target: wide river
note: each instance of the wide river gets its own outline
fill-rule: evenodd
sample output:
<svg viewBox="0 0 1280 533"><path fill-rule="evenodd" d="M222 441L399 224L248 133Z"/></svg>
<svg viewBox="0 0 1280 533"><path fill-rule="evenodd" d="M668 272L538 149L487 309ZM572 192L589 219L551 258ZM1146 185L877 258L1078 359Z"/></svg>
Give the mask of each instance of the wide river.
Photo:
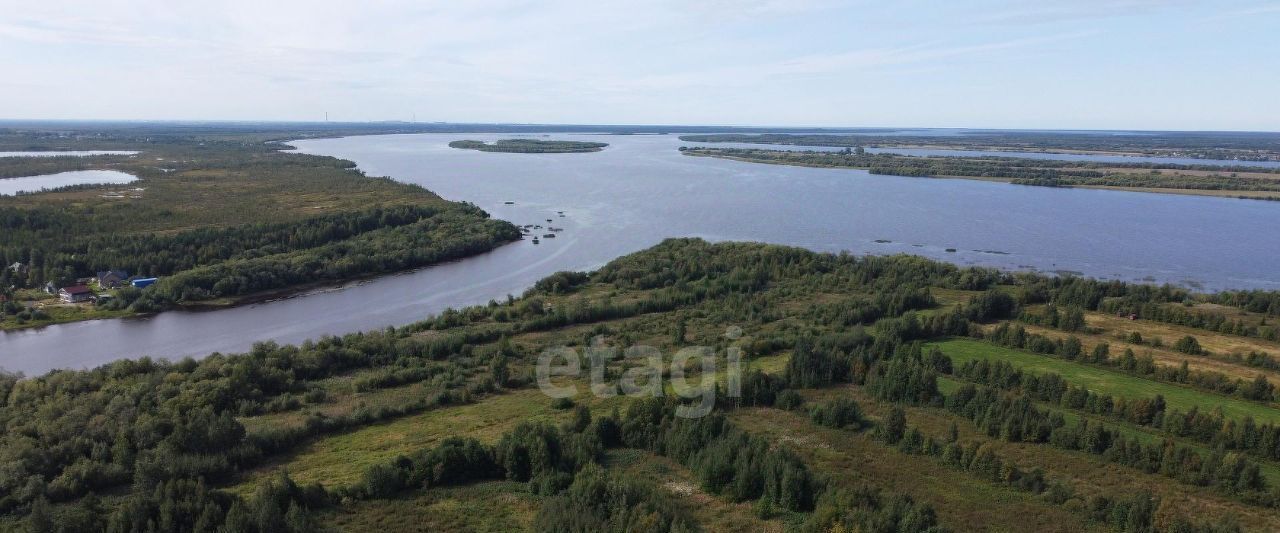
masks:
<svg viewBox="0 0 1280 533"><path fill-rule="evenodd" d="M450 149L447 142L463 138L497 140L511 135L425 134L310 140L291 143L301 151L355 160L365 172L423 185L449 199L472 201L496 216L517 223L565 228L556 238L514 243L483 255L448 264L270 302L217 311L163 313L149 318L82 322L0 334L0 367L33 375L55 368L89 368L118 358L146 356L173 358L246 350L256 341L298 342L310 338L409 323L442 310L520 294L536 280L555 271L590 269L673 236L695 236L716 240L749 240L796 245L816 250L882 254L912 253L964 264L1078 273L1101 278L1178 283L1205 289L1238 288L1280 289L1280 204L1262 201L1094 190L1031 187L979 181L882 176L856 170L776 166L680 155L676 135L551 135L546 138L600 140L611 145L601 152L577 154L509 154Z"/></svg>

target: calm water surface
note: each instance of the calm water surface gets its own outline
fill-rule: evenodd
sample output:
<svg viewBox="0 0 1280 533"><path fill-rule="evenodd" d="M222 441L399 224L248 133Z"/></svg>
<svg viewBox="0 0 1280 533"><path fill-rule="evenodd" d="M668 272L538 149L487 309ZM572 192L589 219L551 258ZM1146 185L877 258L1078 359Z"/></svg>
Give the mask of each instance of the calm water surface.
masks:
<svg viewBox="0 0 1280 533"><path fill-rule="evenodd" d="M550 135L544 138L600 140L611 144L601 152L576 154L504 154L447 148L448 141L466 138L493 141L512 135L424 134L298 141L298 151L354 159L369 175L385 175L427 187L450 199L472 201L496 216L517 223L563 226L564 232L535 246L527 239L474 258L284 300L213 312L166 312L151 318L84 322L0 335L0 366L32 374L53 368L94 366L117 358L147 355L175 358L245 350L256 340L298 342L309 338L408 323L447 308L480 303L520 293L539 278L556 271L590 269L673 236L697 236L717 240L747 240L796 245L817 250L883 254L910 253L966 264L1049 271L1073 271L1096 277L1181 283L1204 288L1280 288L1280 205L1273 202L1094 190L1029 187L987 182L869 175L866 171L766 165L680 155L677 136Z"/></svg>
<svg viewBox="0 0 1280 533"><path fill-rule="evenodd" d="M85 170L83 171L71 171L44 175L14 178L0 179L0 196L7 195L12 195L22 192L35 192L74 185L101 184L123 184L137 181L137 177L126 173L112 170Z"/></svg>

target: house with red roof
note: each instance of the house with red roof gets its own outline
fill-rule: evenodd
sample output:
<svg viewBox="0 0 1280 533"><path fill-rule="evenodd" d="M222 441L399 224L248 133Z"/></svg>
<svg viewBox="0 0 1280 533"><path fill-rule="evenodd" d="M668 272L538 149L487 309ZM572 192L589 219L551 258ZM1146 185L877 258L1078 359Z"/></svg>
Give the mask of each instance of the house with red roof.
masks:
<svg viewBox="0 0 1280 533"><path fill-rule="evenodd" d="M76 303L90 300L95 296L94 292L85 285L73 285L61 289L58 294L61 300L68 303Z"/></svg>

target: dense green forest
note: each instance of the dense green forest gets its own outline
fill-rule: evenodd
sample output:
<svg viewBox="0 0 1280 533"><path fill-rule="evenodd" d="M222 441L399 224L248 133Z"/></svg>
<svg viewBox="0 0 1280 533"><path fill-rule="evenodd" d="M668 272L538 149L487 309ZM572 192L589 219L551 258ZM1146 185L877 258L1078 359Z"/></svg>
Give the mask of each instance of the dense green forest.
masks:
<svg viewBox="0 0 1280 533"><path fill-rule="evenodd" d="M680 149L686 155L726 158L752 162L822 167L867 169L874 174L923 177L966 177L1001 180L1016 184L1057 187L1082 186L1130 187L1144 189L1164 188L1203 191L1232 191L1265 193L1254 198L1280 199L1280 185L1280 170L1143 163L1105 163L994 157L928 157L869 152L859 149L848 149L841 152L691 147ZM1250 176L1238 176L1239 172L1254 173ZM1144 173L1129 169L1151 169ZM1214 171L1206 174L1185 171Z"/></svg>
<svg viewBox="0 0 1280 533"><path fill-rule="evenodd" d="M727 142L773 144L806 146L927 147L955 149L1051 152L1082 152L1247 161L1280 161L1280 134L1264 132L1134 132L1128 135L1104 133L988 130L963 130L954 135L922 135L905 132L886 135L875 131L845 136L836 132L827 134L777 133L755 134L697 134L680 136L681 140L692 142Z"/></svg>
<svg viewBox="0 0 1280 533"><path fill-rule="evenodd" d="M158 135L144 139L100 132L89 146L139 149L142 154L83 157L0 158L0 176L18 176L87 168L115 169L141 178L125 186L82 186L38 194L0 198L0 264L22 266L0 270L0 286L5 292L43 286L47 281L63 287L101 271L122 270L139 277L161 277L160 282L146 290L123 290L103 308L150 312L171 305L237 297L411 269L479 253L519 238L519 230L470 204L446 201L421 187L363 175L350 160L290 153L260 134L206 136ZM35 133L9 133L0 137L12 143L26 137L26 148L82 147L77 141ZM0 314L0 322L19 312Z"/></svg>
<svg viewBox="0 0 1280 533"><path fill-rule="evenodd" d="M978 529L1058 531L1267 531L1280 527L1280 422L1274 389L1280 345L1273 341L1277 294L1257 291L1203 295L1173 288L965 268L912 256L859 257L778 246L676 239L612 262L590 274L560 273L540 282L521 297L443 313L409 326L320 339L293 346L259 343L251 352L172 362L141 359L23 379L0 378L0 497L1 527L34 531L302 531L418 528L559 531L958 531ZM535 387L534 361L545 349L561 346L579 350L585 361L608 361L602 376L616 382L643 362L629 357L596 358L586 348L651 345L665 355L696 345L721 366L735 349L746 363L742 376L700 375L716 393L712 413L695 419L675 415L691 399L595 395L581 383L576 397L552 401Z"/></svg>
<svg viewBox="0 0 1280 533"><path fill-rule="evenodd" d="M528 139L504 139L491 143L473 140L461 140L449 142L449 146L453 148L478 150L488 152L527 153L564 153L597 152L609 145L606 143L579 141L546 140Z"/></svg>

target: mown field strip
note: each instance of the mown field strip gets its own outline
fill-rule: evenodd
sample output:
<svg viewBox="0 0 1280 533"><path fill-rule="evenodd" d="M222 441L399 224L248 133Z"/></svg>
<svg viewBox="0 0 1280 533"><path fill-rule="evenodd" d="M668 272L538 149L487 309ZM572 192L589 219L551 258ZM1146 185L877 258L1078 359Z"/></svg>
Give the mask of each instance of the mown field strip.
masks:
<svg viewBox="0 0 1280 533"><path fill-rule="evenodd" d="M1003 361L1025 370L1041 373L1057 373L1072 384L1085 386L1094 392L1133 399L1150 398L1158 394L1163 396L1168 406L1185 412L1196 406L1202 410L1221 409L1224 415L1230 418L1252 417L1259 422L1280 423L1280 410L1261 404L1231 397L1209 393L1174 384L1155 381L1097 367L1011 349L984 342L967 339L952 339L928 344L937 347L957 365L973 360Z"/></svg>

